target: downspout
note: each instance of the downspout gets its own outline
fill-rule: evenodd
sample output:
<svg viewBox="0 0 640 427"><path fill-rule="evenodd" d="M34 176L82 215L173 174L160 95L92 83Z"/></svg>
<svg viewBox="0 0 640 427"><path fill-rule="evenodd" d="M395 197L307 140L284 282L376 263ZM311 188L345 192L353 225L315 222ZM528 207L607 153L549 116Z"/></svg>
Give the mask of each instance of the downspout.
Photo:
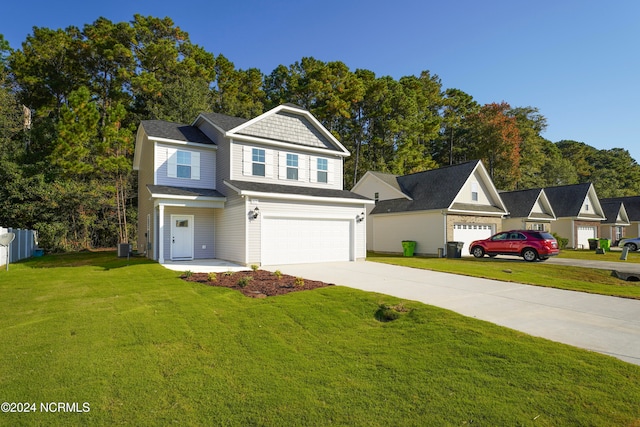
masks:
<svg viewBox="0 0 640 427"><path fill-rule="evenodd" d="M447 258L447 212L443 210L441 213L443 216L443 256Z"/></svg>

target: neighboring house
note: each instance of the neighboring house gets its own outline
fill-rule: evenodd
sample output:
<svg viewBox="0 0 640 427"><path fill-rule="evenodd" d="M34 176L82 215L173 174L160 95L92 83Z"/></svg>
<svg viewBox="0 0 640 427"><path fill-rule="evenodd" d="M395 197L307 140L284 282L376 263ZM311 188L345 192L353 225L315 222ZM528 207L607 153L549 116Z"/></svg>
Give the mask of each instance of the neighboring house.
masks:
<svg viewBox="0 0 640 427"><path fill-rule="evenodd" d="M620 201L607 201L599 200L606 218L600 225L600 238L609 239L612 245L617 245L617 242L626 236L625 229L631 225L629 219L624 203Z"/></svg>
<svg viewBox="0 0 640 427"><path fill-rule="evenodd" d="M366 257L365 209L373 201L343 189L343 159L350 155L346 148L306 110L287 104L275 108L251 120L214 113L202 113L189 125L159 121L143 121L138 130L133 168L139 172L139 248L149 257L162 263L169 260L187 260L201 258L219 258L246 265L255 264L267 265L312 262L358 260Z"/></svg>
<svg viewBox="0 0 640 427"><path fill-rule="evenodd" d="M445 253L448 240L464 242L463 254L468 255L468 245L471 241L488 237L501 229L502 219L508 212L482 162L474 161L457 165L401 176L368 172L357 182L352 191L375 200L376 204L367 220L368 230L369 248L377 252L402 253L402 240L413 240L417 242L416 253L427 255L437 255L441 252Z"/></svg>
<svg viewBox="0 0 640 427"><path fill-rule="evenodd" d="M629 221L629 226L624 229L625 234L621 237L636 237L640 236L640 196L627 196L625 197L607 198L599 200L603 203L622 202Z"/></svg>
<svg viewBox="0 0 640 427"><path fill-rule="evenodd" d="M506 192L501 192L500 196L506 206L509 213L503 220L502 230L520 229L546 231L550 231L550 223L557 218L543 188L531 189Z"/></svg>
<svg viewBox="0 0 640 427"><path fill-rule="evenodd" d="M592 183L586 183L545 188L544 190L556 215L556 220L550 224L550 231L556 233L561 237L568 239L568 247L578 249L589 249L588 239L599 238L598 232L601 224L606 218Z"/></svg>

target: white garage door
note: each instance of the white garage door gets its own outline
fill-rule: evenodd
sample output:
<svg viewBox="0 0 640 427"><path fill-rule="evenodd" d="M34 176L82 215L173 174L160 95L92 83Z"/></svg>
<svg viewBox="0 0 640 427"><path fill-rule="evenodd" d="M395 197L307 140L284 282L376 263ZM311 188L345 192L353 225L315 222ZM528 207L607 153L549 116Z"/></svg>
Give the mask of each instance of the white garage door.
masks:
<svg viewBox="0 0 640 427"><path fill-rule="evenodd" d="M351 220L345 220L287 218L264 218L262 224L262 265L287 264L340 261L349 261L351 257Z"/></svg>
<svg viewBox="0 0 640 427"><path fill-rule="evenodd" d="M473 224L461 223L454 226L453 240L464 242L462 253L463 256L469 255L469 244L475 240L485 239L489 237L494 233L492 224Z"/></svg>
<svg viewBox="0 0 640 427"><path fill-rule="evenodd" d="M588 239L592 239L596 238L596 228L592 226L579 226L577 230L577 248L589 249L589 244Z"/></svg>

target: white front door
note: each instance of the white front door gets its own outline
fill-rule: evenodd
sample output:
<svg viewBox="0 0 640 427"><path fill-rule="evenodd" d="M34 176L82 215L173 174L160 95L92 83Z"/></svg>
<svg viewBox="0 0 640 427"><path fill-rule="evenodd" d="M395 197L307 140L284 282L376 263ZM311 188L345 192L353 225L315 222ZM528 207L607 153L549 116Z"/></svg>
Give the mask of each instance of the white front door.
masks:
<svg viewBox="0 0 640 427"><path fill-rule="evenodd" d="M171 215L171 239L170 243L172 260L178 260L193 259L193 255L194 247L193 242L194 238L193 233L193 221L194 217L191 215Z"/></svg>

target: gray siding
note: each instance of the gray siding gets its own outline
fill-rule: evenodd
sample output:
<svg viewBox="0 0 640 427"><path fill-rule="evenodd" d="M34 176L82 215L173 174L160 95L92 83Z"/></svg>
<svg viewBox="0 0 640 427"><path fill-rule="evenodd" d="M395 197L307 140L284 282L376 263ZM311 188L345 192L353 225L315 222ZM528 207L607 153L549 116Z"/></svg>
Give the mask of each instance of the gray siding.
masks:
<svg viewBox="0 0 640 427"><path fill-rule="evenodd" d="M216 258L215 245L215 216L216 209L198 208L165 207L164 212L164 260L171 260L171 215L194 215L194 259ZM201 247L206 244L206 249Z"/></svg>
<svg viewBox="0 0 640 427"><path fill-rule="evenodd" d="M234 140L231 146L232 152L232 179L236 180L256 182L265 182L277 184L334 189L343 190L343 162L341 157L321 154L311 154L302 150L286 150L271 146L238 142ZM243 170L243 147L251 147L260 148L271 151L273 155L273 163L271 167L272 178L248 175L244 175ZM279 178L279 169L280 153L291 153L300 155L305 157L305 161L304 165L299 165L299 168L304 167L306 171L304 180L293 181ZM333 174L333 179L331 183L325 183L311 182L310 175L311 173L310 158L320 157L325 158L331 163L330 168Z"/></svg>
<svg viewBox="0 0 640 427"><path fill-rule="evenodd" d="M216 155L216 166L217 170L216 179L216 189L227 196L227 188L223 183L224 179L229 179L231 175L230 154L229 140L224 137L222 133L209 123L205 121L198 124L199 129L208 137L217 144L218 148Z"/></svg>
<svg viewBox="0 0 640 427"><path fill-rule="evenodd" d="M216 250L216 257L218 258L243 264L247 264L245 250L247 216L248 212L245 206L245 199L239 196L229 193L225 208L218 211L215 217L215 227L217 231L215 238Z"/></svg>
<svg viewBox="0 0 640 427"><path fill-rule="evenodd" d="M198 188L216 189L216 152L211 150L201 149L185 146L176 146L157 143L155 151L156 184L161 185ZM167 149L169 148L200 153L200 179L196 180L192 179L174 178L169 178L167 171Z"/></svg>
<svg viewBox="0 0 640 427"><path fill-rule="evenodd" d="M137 143L143 143L143 149L141 153L138 175L138 230L136 242L138 252L146 252L149 258L154 258L154 251L153 232L154 228L153 219L153 201L150 200L150 194L145 185L154 183L154 156L153 143L150 143L144 134L144 140ZM147 224L147 215L151 215L151 232L149 236L145 236Z"/></svg>

